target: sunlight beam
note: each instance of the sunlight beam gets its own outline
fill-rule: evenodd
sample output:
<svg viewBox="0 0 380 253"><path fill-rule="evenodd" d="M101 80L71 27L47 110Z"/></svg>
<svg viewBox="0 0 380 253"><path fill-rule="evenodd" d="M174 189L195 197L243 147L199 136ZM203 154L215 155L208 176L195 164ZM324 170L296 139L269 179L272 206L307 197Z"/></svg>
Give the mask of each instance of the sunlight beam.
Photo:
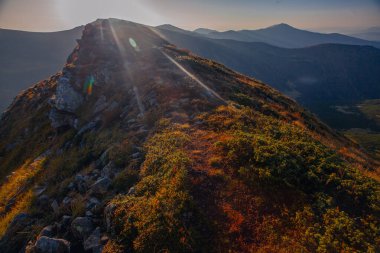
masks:
<svg viewBox="0 0 380 253"><path fill-rule="evenodd" d="M166 58L167 58L184 73L188 76L203 88L207 91L208 94L217 98L222 101L226 104L228 103L216 92L210 88L205 84L201 81L195 76L188 71L181 65L166 53L160 50Z"/></svg>

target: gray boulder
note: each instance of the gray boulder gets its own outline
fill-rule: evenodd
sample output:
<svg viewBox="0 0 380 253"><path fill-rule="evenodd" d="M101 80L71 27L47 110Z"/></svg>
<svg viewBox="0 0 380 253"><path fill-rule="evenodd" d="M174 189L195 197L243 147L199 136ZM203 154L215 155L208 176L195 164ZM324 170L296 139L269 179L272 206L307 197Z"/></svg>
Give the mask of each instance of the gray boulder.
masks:
<svg viewBox="0 0 380 253"><path fill-rule="evenodd" d="M105 194L107 191L112 182L110 178L106 177L103 177L98 180L90 187L92 195L93 194Z"/></svg>
<svg viewBox="0 0 380 253"><path fill-rule="evenodd" d="M78 131L77 136L80 136L87 132L88 132L94 129L99 125L99 121L92 121L86 124Z"/></svg>
<svg viewBox="0 0 380 253"><path fill-rule="evenodd" d="M47 237L53 237L55 235L55 231L53 230L55 230L54 226L50 225L48 226L47 226L43 228L38 236L38 238L40 238L44 236Z"/></svg>
<svg viewBox="0 0 380 253"><path fill-rule="evenodd" d="M52 127L56 129L61 127L68 126L75 127L76 123L76 116L71 113L69 113L57 110L56 108L52 108L50 111L49 116L49 118L51 122Z"/></svg>
<svg viewBox="0 0 380 253"><path fill-rule="evenodd" d="M93 198L90 198L86 204L86 209L89 210L93 210L91 209L95 208L101 204L99 200L97 198L91 197Z"/></svg>
<svg viewBox="0 0 380 253"><path fill-rule="evenodd" d="M59 239L51 238L45 236L41 236L36 242L34 246L31 247L26 249L26 253L70 253L70 243L67 241L63 239Z"/></svg>
<svg viewBox="0 0 380 253"><path fill-rule="evenodd" d="M95 249L101 247L101 234L100 229L98 226L84 242L83 246L86 251Z"/></svg>
<svg viewBox="0 0 380 253"><path fill-rule="evenodd" d="M63 111L74 113L78 107L82 104L84 100L83 96L72 87L69 81L69 78L63 76L59 79L56 91L55 97L52 98L52 103L58 110Z"/></svg>
<svg viewBox="0 0 380 253"><path fill-rule="evenodd" d="M108 107L108 105L106 97L103 94L97 101L94 106L95 109L94 110L93 114L96 114L102 111Z"/></svg>
<svg viewBox="0 0 380 253"><path fill-rule="evenodd" d="M113 178L115 174L116 169L115 165L112 161L110 162L105 166L103 168L101 171L101 176L104 177Z"/></svg>
<svg viewBox="0 0 380 253"><path fill-rule="evenodd" d="M71 230L75 238L81 239L85 239L86 238L90 235L93 230L93 224L91 219L87 217L76 217L71 224Z"/></svg>
<svg viewBox="0 0 380 253"><path fill-rule="evenodd" d="M112 204L107 205L104 211L104 215L106 223L106 226L107 232L111 232L112 225L112 221L115 209L116 209L116 205L111 203Z"/></svg>

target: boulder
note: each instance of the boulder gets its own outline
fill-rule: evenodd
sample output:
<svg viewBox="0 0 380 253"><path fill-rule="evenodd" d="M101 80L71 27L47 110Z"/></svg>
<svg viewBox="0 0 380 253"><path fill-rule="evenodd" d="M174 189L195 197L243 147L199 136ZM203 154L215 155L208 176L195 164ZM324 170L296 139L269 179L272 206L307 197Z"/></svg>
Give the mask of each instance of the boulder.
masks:
<svg viewBox="0 0 380 253"><path fill-rule="evenodd" d="M76 117L74 114L57 110L56 108L52 108L50 111L49 116L49 118L51 122L52 127L56 129L63 127L70 126L75 128L76 124Z"/></svg>
<svg viewBox="0 0 380 253"><path fill-rule="evenodd" d="M43 228L38 236L38 238L40 238L44 236L47 237L53 237L55 234L55 227L51 225L47 226Z"/></svg>
<svg viewBox="0 0 380 253"><path fill-rule="evenodd" d="M104 210L104 215L106 223L106 226L107 232L111 232L112 219L114 214L115 208L116 210L116 205L111 203L112 204L107 205L105 209Z"/></svg>
<svg viewBox="0 0 380 253"><path fill-rule="evenodd" d="M105 150L96 162L96 164L95 164L97 168L101 168L105 166L106 166L106 165L109 161L109 151L113 148L111 147L110 147L106 150Z"/></svg>
<svg viewBox="0 0 380 253"><path fill-rule="evenodd" d="M55 214L59 213L59 206L57 201L55 199L51 204L52 210L53 208L54 213L57 213Z"/></svg>
<svg viewBox="0 0 380 253"><path fill-rule="evenodd" d="M99 121L92 121L86 124L78 131L77 136L80 136L87 132L88 132L94 129L99 125Z"/></svg>
<svg viewBox="0 0 380 253"><path fill-rule="evenodd" d="M100 229L98 226L84 242L83 246L86 251L95 249L100 247L101 245L101 234Z"/></svg>
<svg viewBox="0 0 380 253"><path fill-rule="evenodd" d="M135 195L136 194L136 190L135 187L131 187L128 192L127 195Z"/></svg>
<svg viewBox="0 0 380 253"><path fill-rule="evenodd" d="M69 77L63 76L58 80L58 83L55 96L52 99L51 103L53 104L55 108L61 111L69 112L74 113L78 107L82 104L84 100L83 96L72 87L69 81Z"/></svg>
<svg viewBox="0 0 380 253"><path fill-rule="evenodd" d="M86 182L86 178L83 176L79 174L78 173L75 177L75 185L77 190L81 193L85 193L87 189Z"/></svg>
<svg viewBox="0 0 380 253"><path fill-rule="evenodd" d="M113 178L115 174L115 169L116 171L115 164L113 162L109 162L106 166L105 165L101 171L101 176L104 177Z"/></svg>
<svg viewBox="0 0 380 253"><path fill-rule="evenodd" d="M68 207L69 207L72 201L72 198L67 196L63 199L62 204L63 206Z"/></svg>
<svg viewBox="0 0 380 253"><path fill-rule="evenodd" d="M62 217L61 224L63 227L67 227L71 224L70 223L72 216L65 215Z"/></svg>
<svg viewBox="0 0 380 253"><path fill-rule="evenodd" d="M103 95L101 96L100 96L98 100L96 102L94 106L94 109L93 114L96 114L102 111L108 107L108 105L106 97Z"/></svg>
<svg viewBox="0 0 380 253"><path fill-rule="evenodd" d="M93 224L91 219L87 217L76 217L71 224L71 230L75 238L81 239L85 239L90 235L93 230Z"/></svg>
<svg viewBox="0 0 380 253"><path fill-rule="evenodd" d="M36 186L34 189L34 195L37 197L39 197L42 193L46 191L46 187L44 186Z"/></svg>
<svg viewBox="0 0 380 253"><path fill-rule="evenodd" d="M86 204L86 208L87 210L91 210L97 206L100 205L100 201L97 198L91 197Z"/></svg>
<svg viewBox="0 0 380 253"><path fill-rule="evenodd" d="M70 243L67 241L63 239L59 239L47 237L45 236L41 236L36 242L34 246L30 247L27 248L26 253L70 253Z"/></svg>
<svg viewBox="0 0 380 253"><path fill-rule="evenodd" d="M106 177L103 177L98 180L90 187L92 195L93 194L105 194L107 191L112 182L110 178Z"/></svg>
<svg viewBox="0 0 380 253"><path fill-rule="evenodd" d="M133 154L130 156L134 159L138 159L137 158L141 157L141 153L139 152L137 152Z"/></svg>

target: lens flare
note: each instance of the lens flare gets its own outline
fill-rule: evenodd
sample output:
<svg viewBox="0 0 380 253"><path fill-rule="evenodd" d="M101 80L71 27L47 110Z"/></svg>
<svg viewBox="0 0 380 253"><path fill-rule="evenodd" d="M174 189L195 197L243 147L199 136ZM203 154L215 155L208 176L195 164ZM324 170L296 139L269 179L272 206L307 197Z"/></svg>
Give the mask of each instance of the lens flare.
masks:
<svg viewBox="0 0 380 253"><path fill-rule="evenodd" d="M83 89L85 93L86 91L87 95L91 95L93 91L93 87L95 80L93 76L92 75L88 77L87 76L86 82L84 84Z"/></svg>
<svg viewBox="0 0 380 253"><path fill-rule="evenodd" d="M132 47L138 52L140 51L140 50L136 42L133 38L129 38L129 42Z"/></svg>

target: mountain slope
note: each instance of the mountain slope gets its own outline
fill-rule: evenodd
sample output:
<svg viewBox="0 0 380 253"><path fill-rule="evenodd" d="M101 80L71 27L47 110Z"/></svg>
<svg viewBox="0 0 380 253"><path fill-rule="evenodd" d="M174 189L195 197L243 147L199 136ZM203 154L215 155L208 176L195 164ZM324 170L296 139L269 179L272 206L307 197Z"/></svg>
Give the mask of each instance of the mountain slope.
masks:
<svg viewBox="0 0 380 253"><path fill-rule="evenodd" d="M282 92L291 96L309 109L331 126L339 129L356 128L371 128L379 131L379 126L364 116L358 109L356 105L365 100L379 98L380 88L378 84L380 80L380 50L372 47L367 47L330 44L298 49L284 49L260 43L239 42L230 40L214 40L166 30L159 31L171 42L182 48L186 48L201 56L218 61L235 70L263 81ZM349 107L349 113L344 113L336 108Z"/></svg>
<svg viewBox="0 0 380 253"><path fill-rule="evenodd" d="M9 105L14 97L22 90L28 87L31 83L35 83L60 70L64 64L67 56L75 46L76 39L80 38L83 27L79 27L67 31L44 33L28 32L0 29L0 92L0 113L4 111Z"/></svg>
<svg viewBox="0 0 380 253"><path fill-rule="evenodd" d="M302 30L293 27L286 24L279 24L267 28L255 30L248 30L234 31L232 30L224 32L214 32L203 34L205 37L216 39L228 39L247 42L260 42L269 44L275 46L286 48L297 48L313 46L321 44L330 44L332 43L337 44L360 45L368 45L380 48L380 43L356 38L336 33L326 34L319 33Z"/></svg>
<svg viewBox="0 0 380 253"><path fill-rule="evenodd" d="M36 85L19 95L0 121L0 165L1 169L0 204L1 252L47 252L53 248L66 252L121 252L293 252L379 251L379 186L375 161L371 161L358 147L326 126L290 99L264 84L237 73L213 61L195 56L170 44L152 28L129 22L110 19L97 21L86 26L77 47L69 57L63 71Z"/></svg>

